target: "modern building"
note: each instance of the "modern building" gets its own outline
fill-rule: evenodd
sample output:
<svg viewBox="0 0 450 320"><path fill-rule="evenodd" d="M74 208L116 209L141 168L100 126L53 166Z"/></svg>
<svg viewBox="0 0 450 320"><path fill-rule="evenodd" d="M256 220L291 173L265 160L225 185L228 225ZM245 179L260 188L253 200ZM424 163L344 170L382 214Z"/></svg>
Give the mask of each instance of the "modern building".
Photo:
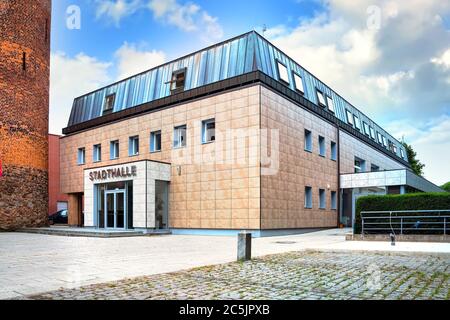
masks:
<svg viewBox="0 0 450 320"><path fill-rule="evenodd" d="M351 225L355 197L359 194L410 191L409 186L421 190L438 190L432 183L411 174L403 145L363 113L257 33L253 31L172 61L75 99L67 128L62 131L66 136L61 139L61 190L69 195L70 224L94 228L113 228L142 230L169 229L174 233L232 233L241 229L252 230L257 236L276 232L294 232L299 229L336 227L341 223ZM390 172L397 172L405 178L391 179Z"/></svg>
<svg viewBox="0 0 450 320"><path fill-rule="evenodd" d="M48 137L49 158L48 161L48 195L49 200L48 205L48 214L50 215L56 212L61 210L68 209L68 198L67 194L61 193L60 180L60 135L49 134Z"/></svg>
<svg viewBox="0 0 450 320"><path fill-rule="evenodd" d="M42 226L47 224L48 202L48 145L47 138L48 130L49 96L50 29L51 21L51 0L37 0L33 2L21 0L0 1L0 158L2 174L0 178L0 229L7 230L23 227Z"/></svg>

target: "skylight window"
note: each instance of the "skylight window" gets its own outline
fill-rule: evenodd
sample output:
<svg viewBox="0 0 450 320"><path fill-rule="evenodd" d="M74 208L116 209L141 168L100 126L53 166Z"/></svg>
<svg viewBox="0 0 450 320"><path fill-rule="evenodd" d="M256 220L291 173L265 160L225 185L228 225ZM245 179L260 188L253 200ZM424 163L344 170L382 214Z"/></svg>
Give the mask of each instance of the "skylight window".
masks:
<svg viewBox="0 0 450 320"><path fill-rule="evenodd" d="M358 116L354 115L354 123L357 130L361 131L361 127L360 122Z"/></svg>
<svg viewBox="0 0 450 320"><path fill-rule="evenodd" d="M288 84L289 84L289 81L288 70L286 66L284 64L277 60L277 65L278 69L279 79L280 80Z"/></svg>
<svg viewBox="0 0 450 320"><path fill-rule="evenodd" d="M382 137L380 133L378 131L377 134L377 139L378 143L382 144Z"/></svg>
<svg viewBox="0 0 450 320"><path fill-rule="evenodd" d="M365 122L363 122L364 135L365 133L368 137L370 134L369 127L367 123Z"/></svg>
<svg viewBox="0 0 450 320"><path fill-rule="evenodd" d="M176 93L180 91L183 91L185 86L186 70L186 68L180 70L178 70L172 73L171 86L171 91L172 93Z"/></svg>
<svg viewBox="0 0 450 320"><path fill-rule="evenodd" d="M354 125L353 118L353 117L352 113L348 110L346 110L347 123L352 126Z"/></svg>
<svg viewBox="0 0 450 320"><path fill-rule="evenodd" d="M375 131L374 130L370 125L369 129L370 127L370 136L374 141L375 139Z"/></svg>
<svg viewBox="0 0 450 320"><path fill-rule="evenodd" d="M113 94L107 95L105 98L105 100L103 110L103 114L112 112L114 106L115 98L116 94L114 92Z"/></svg>
<svg viewBox="0 0 450 320"><path fill-rule="evenodd" d="M326 107L326 103L323 93L321 91L317 90L317 94L319 105Z"/></svg>
<svg viewBox="0 0 450 320"><path fill-rule="evenodd" d="M301 76L294 72L294 77L295 87L297 91L303 94L304 94L303 80L302 80Z"/></svg>
<svg viewBox="0 0 450 320"><path fill-rule="evenodd" d="M382 137L383 146L387 148L388 145L387 142L386 138L383 136Z"/></svg>
<svg viewBox="0 0 450 320"><path fill-rule="evenodd" d="M334 103L331 97L327 96L327 100L328 108L330 111L334 113L335 111Z"/></svg>

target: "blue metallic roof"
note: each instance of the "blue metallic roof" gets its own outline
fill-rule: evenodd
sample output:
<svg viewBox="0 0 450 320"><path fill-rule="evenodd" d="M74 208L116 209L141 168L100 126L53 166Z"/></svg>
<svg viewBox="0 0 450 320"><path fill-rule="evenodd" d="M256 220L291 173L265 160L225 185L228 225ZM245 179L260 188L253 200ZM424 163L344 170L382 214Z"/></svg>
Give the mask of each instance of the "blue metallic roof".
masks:
<svg viewBox="0 0 450 320"><path fill-rule="evenodd" d="M75 99L69 120L68 127L102 116L105 97L115 93L113 112L116 112L162 98L170 96L170 81L172 77L172 72L186 68L185 90L197 88L201 86L259 70L275 80L280 80L277 67L277 60L283 63L288 69L289 81L289 87L295 91L294 72L303 78L304 97L319 106L317 90L332 98L336 117L347 123L346 109L360 119L361 130L364 134L363 121L374 129L376 142L378 132L392 142L397 148L397 156L406 160L406 153L402 145L393 137L338 94L256 32L252 31L180 58L95 91ZM400 151L403 150L403 157Z"/></svg>

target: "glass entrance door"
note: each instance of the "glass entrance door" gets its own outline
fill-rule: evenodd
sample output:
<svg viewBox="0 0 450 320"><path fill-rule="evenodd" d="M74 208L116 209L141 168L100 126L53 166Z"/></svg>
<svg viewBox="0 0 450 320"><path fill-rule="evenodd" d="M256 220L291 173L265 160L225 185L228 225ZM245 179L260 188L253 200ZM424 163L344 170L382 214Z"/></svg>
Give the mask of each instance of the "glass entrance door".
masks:
<svg viewBox="0 0 450 320"><path fill-rule="evenodd" d="M125 190L114 190L110 191L105 191L105 212L106 212L104 225L108 228L113 228L124 229L126 225L126 217L125 194Z"/></svg>

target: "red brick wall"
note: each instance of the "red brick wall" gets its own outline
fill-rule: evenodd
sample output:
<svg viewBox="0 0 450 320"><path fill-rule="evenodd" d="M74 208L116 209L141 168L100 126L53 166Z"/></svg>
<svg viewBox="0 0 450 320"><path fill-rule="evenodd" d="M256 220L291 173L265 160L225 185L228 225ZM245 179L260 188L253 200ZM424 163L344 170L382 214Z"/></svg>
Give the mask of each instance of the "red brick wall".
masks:
<svg viewBox="0 0 450 320"><path fill-rule="evenodd" d="M48 213L51 214L55 213L57 210L57 202L63 201L68 202L68 197L66 194L62 194L60 190L60 136L56 135L49 134L48 139L49 150L48 165L49 163L48 175L49 183L48 181L49 195L49 206Z"/></svg>
<svg viewBox="0 0 450 320"><path fill-rule="evenodd" d="M26 226L41 226L47 224L48 199L48 143L47 139L48 127L49 93L50 28L51 22L51 0L36 0L32 1L22 0L1 0L0 5L0 155L3 166L3 175L0 179L0 229L13 229Z"/></svg>

